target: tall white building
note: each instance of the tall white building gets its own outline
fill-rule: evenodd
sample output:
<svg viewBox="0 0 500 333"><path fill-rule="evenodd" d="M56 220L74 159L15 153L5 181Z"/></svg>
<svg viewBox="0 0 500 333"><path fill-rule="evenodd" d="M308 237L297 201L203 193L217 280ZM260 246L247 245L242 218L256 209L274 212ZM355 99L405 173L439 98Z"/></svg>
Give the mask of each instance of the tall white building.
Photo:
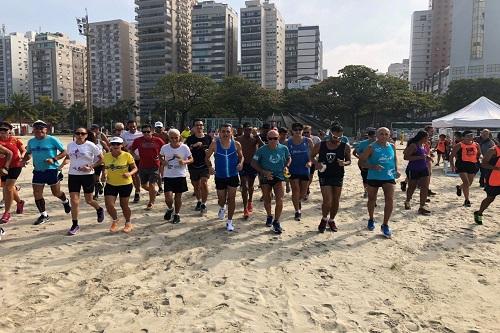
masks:
<svg viewBox="0 0 500 333"><path fill-rule="evenodd" d="M246 7L241 9L241 73L243 77L258 83L264 87L270 89L285 89L285 25L280 13L274 4L266 0L263 3L259 0L245 1Z"/></svg>
<svg viewBox="0 0 500 333"><path fill-rule="evenodd" d="M410 67L409 71L410 83L413 89L418 89L417 86L432 74L431 58L432 50L432 10L426 10L424 11L417 11L413 13L412 20L410 60Z"/></svg>
<svg viewBox="0 0 500 333"><path fill-rule="evenodd" d="M120 100L132 100L137 101L138 89L138 75L137 71L138 65L138 59L136 51L137 41L135 24L120 20L113 20L111 21L96 22L90 24L90 32L91 36L90 43L92 94L93 105L100 107L106 107L114 104Z"/></svg>
<svg viewBox="0 0 500 333"><path fill-rule="evenodd" d="M238 16L236 12L226 4L218 3L214 1L204 1L194 6L192 14L192 72L198 74L205 75L213 79L217 82L221 82L226 76L231 76L238 75Z"/></svg>
<svg viewBox="0 0 500 333"><path fill-rule="evenodd" d="M7 35L2 29L2 34L0 37L0 103L8 104L11 95L15 93L23 93L30 96L29 69L29 60L28 51L30 42L34 41L35 36L34 32L21 33L17 32Z"/></svg>
<svg viewBox="0 0 500 333"><path fill-rule="evenodd" d="M409 59L402 59L404 60L400 63L392 63L388 68L388 70L387 75L401 79L407 81L409 77L408 78L409 70Z"/></svg>
<svg viewBox="0 0 500 333"><path fill-rule="evenodd" d="M453 18L452 41L450 65L450 80L486 78L500 78L500 1L492 0L455 0L453 8Z"/></svg>

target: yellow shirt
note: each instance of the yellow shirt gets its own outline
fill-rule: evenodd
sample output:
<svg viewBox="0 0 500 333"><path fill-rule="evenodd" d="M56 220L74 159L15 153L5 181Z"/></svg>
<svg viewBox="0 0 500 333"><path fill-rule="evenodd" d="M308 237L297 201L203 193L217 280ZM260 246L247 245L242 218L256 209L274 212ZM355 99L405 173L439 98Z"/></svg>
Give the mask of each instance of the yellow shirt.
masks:
<svg viewBox="0 0 500 333"><path fill-rule="evenodd" d="M187 139L190 135L191 137L191 131L189 130L185 130L181 133L181 137L185 139Z"/></svg>
<svg viewBox="0 0 500 333"><path fill-rule="evenodd" d="M132 183L132 177L130 176L125 179L122 175L129 172L129 165L135 164L133 156L130 153L121 151L121 154L116 157L112 156L111 152L105 153L104 156L104 160L103 160L107 174L107 179L106 183L114 186L118 186L127 185Z"/></svg>

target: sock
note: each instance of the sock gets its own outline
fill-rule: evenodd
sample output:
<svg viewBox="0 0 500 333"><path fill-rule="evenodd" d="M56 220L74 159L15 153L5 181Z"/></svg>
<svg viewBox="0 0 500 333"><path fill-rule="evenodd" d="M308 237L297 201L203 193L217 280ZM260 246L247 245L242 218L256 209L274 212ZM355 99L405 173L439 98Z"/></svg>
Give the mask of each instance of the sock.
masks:
<svg viewBox="0 0 500 333"><path fill-rule="evenodd" d="M72 228L76 227L77 225L78 227L78 220L72 220Z"/></svg>
<svg viewBox="0 0 500 333"><path fill-rule="evenodd" d="M35 200L35 203L40 213L45 213L46 216L45 207L45 201L42 197L42 199Z"/></svg>
<svg viewBox="0 0 500 333"><path fill-rule="evenodd" d="M301 214L301 209L299 209L298 208L297 213Z"/></svg>
<svg viewBox="0 0 500 333"><path fill-rule="evenodd" d="M48 213L45 211L41 212L41 216L42 215L46 217L48 216Z"/></svg>
<svg viewBox="0 0 500 333"><path fill-rule="evenodd" d="M59 198L63 203L64 204L68 203L69 201L66 197L65 193L62 193L60 197Z"/></svg>

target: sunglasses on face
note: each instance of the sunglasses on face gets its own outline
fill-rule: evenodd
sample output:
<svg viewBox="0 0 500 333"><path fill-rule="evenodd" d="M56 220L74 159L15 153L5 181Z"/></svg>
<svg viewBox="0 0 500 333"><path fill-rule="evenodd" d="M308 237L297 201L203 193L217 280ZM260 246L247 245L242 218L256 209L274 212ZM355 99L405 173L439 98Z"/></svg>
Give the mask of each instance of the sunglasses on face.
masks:
<svg viewBox="0 0 500 333"><path fill-rule="evenodd" d="M278 137L269 137L268 140L272 141L277 140L278 140Z"/></svg>
<svg viewBox="0 0 500 333"><path fill-rule="evenodd" d="M77 132L73 133L77 136L86 135L88 134L85 132Z"/></svg>
<svg viewBox="0 0 500 333"><path fill-rule="evenodd" d="M336 140L338 140L340 137L333 135L331 135L331 139Z"/></svg>
<svg viewBox="0 0 500 333"><path fill-rule="evenodd" d="M224 130L220 131L220 133L231 133L231 131L229 130Z"/></svg>
<svg viewBox="0 0 500 333"><path fill-rule="evenodd" d="M111 147L112 146L116 147L121 145L121 143L118 143L114 142L116 143L111 143Z"/></svg>
<svg viewBox="0 0 500 333"><path fill-rule="evenodd" d="M8 130L9 129L1 128L0 127L0 132L7 132Z"/></svg>
<svg viewBox="0 0 500 333"><path fill-rule="evenodd" d="M37 130L42 130L46 127L35 126L34 129Z"/></svg>
<svg viewBox="0 0 500 333"><path fill-rule="evenodd" d="M143 130L142 133L145 133L148 134L152 132L149 130Z"/></svg>
<svg viewBox="0 0 500 333"><path fill-rule="evenodd" d="M177 140L180 138L177 136L172 136L174 137L169 137L170 140Z"/></svg>
<svg viewBox="0 0 500 333"><path fill-rule="evenodd" d="M303 132L303 134L310 134L310 132Z"/></svg>
<svg viewBox="0 0 500 333"><path fill-rule="evenodd" d="M294 128L291 130L296 131L302 131L302 128Z"/></svg>

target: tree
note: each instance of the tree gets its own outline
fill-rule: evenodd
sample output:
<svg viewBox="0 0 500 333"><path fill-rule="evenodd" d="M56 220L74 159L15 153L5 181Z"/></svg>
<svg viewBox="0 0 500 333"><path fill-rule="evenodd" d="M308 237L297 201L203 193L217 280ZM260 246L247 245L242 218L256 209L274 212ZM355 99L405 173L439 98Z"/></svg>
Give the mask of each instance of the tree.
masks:
<svg viewBox="0 0 500 333"><path fill-rule="evenodd" d="M37 103L34 107L41 119L51 124L55 127L62 128L64 125L64 121L67 116L67 110L63 103L59 101L54 102L49 96L39 96Z"/></svg>
<svg viewBox="0 0 500 333"><path fill-rule="evenodd" d="M68 108L66 116L66 120L67 122L70 126L72 130L74 130L79 127L86 127L86 120L87 116L86 107L84 103L77 101L79 102L76 102Z"/></svg>
<svg viewBox="0 0 500 333"><path fill-rule="evenodd" d="M200 75L189 73L184 73L180 74L170 74L163 77L158 81L154 94L161 98L164 102L167 109L171 110L179 117L178 128L183 128L190 113L205 105L208 105L212 95L216 88L215 82L209 78Z"/></svg>
<svg viewBox="0 0 500 333"><path fill-rule="evenodd" d="M466 106L481 97L484 96L499 104L500 102L500 79L493 79L472 79L452 81L449 86L447 92L444 97L443 104L445 110L449 113L454 112Z"/></svg>
<svg viewBox="0 0 500 333"><path fill-rule="evenodd" d="M27 94L21 93L15 93L10 96L10 102L8 106L5 119L12 122L16 118L21 130L23 120L31 121L36 119L38 113L33 108L31 103L30 98Z"/></svg>

